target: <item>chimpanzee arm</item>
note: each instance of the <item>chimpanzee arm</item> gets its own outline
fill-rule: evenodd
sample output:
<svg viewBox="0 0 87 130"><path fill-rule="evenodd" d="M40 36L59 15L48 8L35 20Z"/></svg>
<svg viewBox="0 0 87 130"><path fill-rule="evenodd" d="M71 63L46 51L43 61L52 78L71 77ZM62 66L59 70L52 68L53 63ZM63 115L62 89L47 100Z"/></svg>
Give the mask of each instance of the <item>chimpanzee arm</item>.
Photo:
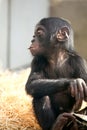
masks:
<svg viewBox="0 0 87 130"><path fill-rule="evenodd" d="M77 77L78 79L80 78L80 79L83 79L85 81L84 83L78 82L78 80L77 80L77 82L79 86L79 89L81 89L82 88L82 92L85 93L85 97L87 97L87 62L82 58L79 55L76 54L75 56L72 56L70 57L69 62L70 65L73 69L74 70L73 77L75 80ZM72 88L74 88L73 86ZM81 81L81 80L80 80ZM83 87L82 87L83 86Z"/></svg>
<svg viewBox="0 0 87 130"><path fill-rule="evenodd" d="M30 75L28 80L26 84L26 89L27 93L32 95L34 97L38 97L36 98L42 97L47 95L51 95L51 94L65 90L70 87L71 89L70 91L72 96L76 98L77 101L78 99L78 96L80 92L80 96L79 98L81 99L85 99L83 98L87 97L87 88L85 82L87 83L87 69L85 61L79 56L77 55L78 56L71 57L69 61L70 66L72 67L74 71L74 75L72 76L73 79L61 78L62 79L45 79L42 77L41 76L39 72L39 74L34 72ZM80 80L78 80L77 79L77 78L81 78L85 80L84 81ZM71 85L71 82L73 82L73 85ZM76 80L72 80L75 79L76 79Z"/></svg>
<svg viewBox="0 0 87 130"><path fill-rule="evenodd" d="M69 61L70 66L73 68L74 72L74 77L77 78L82 78L86 83L87 85L87 62L84 60L86 59L84 59L77 54L74 56L70 56Z"/></svg>
<svg viewBox="0 0 87 130"><path fill-rule="evenodd" d="M58 91L59 92L67 89L68 87L69 85L70 87L70 79L64 79L66 78L62 79L55 79L57 80L53 79L41 79L39 75L37 73L33 73L28 79L27 83L26 84L26 89L27 93L31 95L36 98L38 98L48 95L50 95L57 92Z"/></svg>

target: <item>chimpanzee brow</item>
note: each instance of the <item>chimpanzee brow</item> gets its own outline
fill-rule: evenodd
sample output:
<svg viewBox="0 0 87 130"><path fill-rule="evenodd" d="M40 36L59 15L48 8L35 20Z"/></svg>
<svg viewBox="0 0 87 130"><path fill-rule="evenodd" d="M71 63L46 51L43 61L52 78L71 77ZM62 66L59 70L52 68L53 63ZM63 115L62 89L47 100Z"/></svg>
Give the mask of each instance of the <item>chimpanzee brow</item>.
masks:
<svg viewBox="0 0 87 130"><path fill-rule="evenodd" d="M44 29L40 27L38 28L37 28L36 32L40 30L42 30L44 33Z"/></svg>
<svg viewBox="0 0 87 130"><path fill-rule="evenodd" d="M41 30L45 31L45 28L41 25L37 25L36 27L36 31Z"/></svg>

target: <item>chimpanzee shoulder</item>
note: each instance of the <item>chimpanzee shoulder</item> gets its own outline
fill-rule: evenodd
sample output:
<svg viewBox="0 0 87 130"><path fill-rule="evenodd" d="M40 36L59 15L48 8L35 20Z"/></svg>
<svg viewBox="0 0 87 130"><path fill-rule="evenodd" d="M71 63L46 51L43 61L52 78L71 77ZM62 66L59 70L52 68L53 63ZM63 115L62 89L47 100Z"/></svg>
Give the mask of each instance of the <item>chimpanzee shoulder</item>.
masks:
<svg viewBox="0 0 87 130"><path fill-rule="evenodd" d="M87 63L85 59L80 56L77 52L73 51L73 53L69 53L69 60L68 61L70 66L73 68L74 72L74 78L77 77L79 78L82 77L83 74L83 80L85 76L84 74L85 71L86 73L85 74L87 74Z"/></svg>

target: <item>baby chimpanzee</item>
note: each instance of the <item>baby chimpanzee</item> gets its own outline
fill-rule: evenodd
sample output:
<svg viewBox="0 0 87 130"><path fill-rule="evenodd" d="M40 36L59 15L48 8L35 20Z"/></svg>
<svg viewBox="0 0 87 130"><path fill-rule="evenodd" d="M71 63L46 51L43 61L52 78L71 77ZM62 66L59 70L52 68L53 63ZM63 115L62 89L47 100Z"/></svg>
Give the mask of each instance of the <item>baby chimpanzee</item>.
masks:
<svg viewBox="0 0 87 130"><path fill-rule="evenodd" d="M33 105L36 116L37 119L39 123L43 130L76 130L78 129L77 124L75 118L71 113L72 111L76 111L80 108L82 101L83 100L87 100L87 85L86 87L87 79L87 66L86 61L77 54L74 49L73 38L73 31L70 24L65 20L60 18L52 17L48 18L45 18L40 21L36 26L31 46L29 48L32 55L34 56L31 67L31 72L29 76L28 80L26 84L26 92L31 95L33 96ZM72 126L68 124L71 122ZM66 126L67 122L69 127Z"/></svg>

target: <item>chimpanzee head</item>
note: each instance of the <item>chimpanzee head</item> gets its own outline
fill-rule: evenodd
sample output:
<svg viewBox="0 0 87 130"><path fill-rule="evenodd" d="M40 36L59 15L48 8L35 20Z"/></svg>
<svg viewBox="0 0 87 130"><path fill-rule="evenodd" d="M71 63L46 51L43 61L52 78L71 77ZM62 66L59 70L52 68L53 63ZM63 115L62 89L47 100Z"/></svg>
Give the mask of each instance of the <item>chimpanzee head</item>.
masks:
<svg viewBox="0 0 87 130"><path fill-rule="evenodd" d="M74 49L73 38L73 31L70 24L65 20L61 18L51 17L47 18L45 18L40 20L38 24L36 26L33 38L32 43L30 47L30 52L31 50L32 55L36 56L37 55L47 55L51 53L53 53L53 51L59 51L57 50L62 49L69 50L69 51Z"/></svg>

